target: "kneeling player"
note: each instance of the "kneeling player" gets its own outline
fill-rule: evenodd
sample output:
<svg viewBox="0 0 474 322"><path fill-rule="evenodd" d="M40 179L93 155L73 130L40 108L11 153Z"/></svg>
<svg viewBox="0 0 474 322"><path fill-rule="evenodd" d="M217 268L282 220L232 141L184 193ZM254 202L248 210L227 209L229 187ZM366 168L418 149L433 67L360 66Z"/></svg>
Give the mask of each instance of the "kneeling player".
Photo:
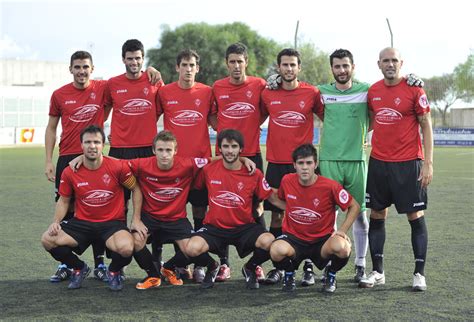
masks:
<svg viewBox="0 0 474 322"><path fill-rule="evenodd" d="M317 150L310 144L304 144L295 149L292 156L296 173L284 175L278 193L279 198L286 201L285 215L282 227L283 234L274 241L270 250L270 255L277 269L286 271L284 276L283 291L295 291L295 270L304 259L310 258L318 268L322 269L331 261L330 265L327 270L324 288L325 292L333 293L336 289L336 272L343 268L347 263L351 252L351 242L346 233L358 215L360 206L336 181L314 174L317 166ZM348 214L338 230L334 231L337 205Z"/></svg>
<svg viewBox="0 0 474 322"><path fill-rule="evenodd" d="M258 168L252 176L248 174L239 158L244 145L243 138L239 131L231 129L220 131L217 138L218 146L222 156L222 161L217 161L205 167L200 174L196 182L197 188L207 187L209 194L209 211L205 218L203 227L197 231L190 240L186 248L187 255L199 266L207 266L207 271L201 286L203 288L212 288L220 267L217 263L207 252L217 253L223 246L230 245L236 246L238 254L242 258L253 252L252 256L242 269L248 289L259 289L256 273L256 267L269 259L269 249L274 237L264 229L261 225L256 223L252 215L252 199L255 194L260 200L270 198L277 199Z"/></svg>
<svg viewBox="0 0 474 322"><path fill-rule="evenodd" d="M91 243L98 239L104 241L106 246L109 250L112 259L108 273L108 279L110 290L117 291L123 289L123 283L119 273L122 268L130 263L133 250L133 238L128 229L125 222L123 186L132 190L133 194L134 213L140 212L142 199L141 192L126 162L109 158L102 155L105 139L104 130L92 124L83 130L80 137L84 156L84 166L74 173L69 167L63 171L59 190L60 198L57 203L53 222L42 236L42 243L45 249L57 260L66 264L74 269L68 289L75 289L80 288L83 281L90 272L90 268L73 253L82 254ZM62 221L67 211L72 195L75 199L75 216L67 221Z"/></svg>

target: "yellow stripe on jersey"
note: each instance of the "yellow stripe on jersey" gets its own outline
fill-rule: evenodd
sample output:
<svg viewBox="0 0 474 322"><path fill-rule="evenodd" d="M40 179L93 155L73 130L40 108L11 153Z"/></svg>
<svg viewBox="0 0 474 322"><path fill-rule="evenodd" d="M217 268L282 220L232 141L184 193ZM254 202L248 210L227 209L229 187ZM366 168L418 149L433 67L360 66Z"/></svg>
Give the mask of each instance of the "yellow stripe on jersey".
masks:
<svg viewBox="0 0 474 322"><path fill-rule="evenodd" d="M135 186L137 182L135 176L131 175L128 179L123 182L122 181L122 185L129 189L133 189Z"/></svg>

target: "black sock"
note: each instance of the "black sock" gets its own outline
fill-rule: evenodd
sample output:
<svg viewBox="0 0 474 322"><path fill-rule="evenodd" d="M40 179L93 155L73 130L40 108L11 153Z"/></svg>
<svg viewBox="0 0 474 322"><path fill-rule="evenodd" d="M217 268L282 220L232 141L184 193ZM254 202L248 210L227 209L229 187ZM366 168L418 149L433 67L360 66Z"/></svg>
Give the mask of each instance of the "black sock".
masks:
<svg viewBox="0 0 474 322"><path fill-rule="evenodd" d="M53 258L62 263L67 264L68 268L72 268L76 270L80 270L84 267L85 263L82 261L73 253L71 248L67 246L60 246L49 250L49 251Z"/></svg>
<svg viewBox="0 0 474 322"><path fill-rule="evenodd" d="M110 254L112 260L109 267L109 271L114 273L118 272L125 266L129 264L132 260L132 256L124 257L120 254L116 252L110 250Z"/></svg>
<svg viewBox="0 0 474 322"><path fill-rule="evenodd" d="M182 251L178 248L178 250L175 254L170 260L163 264L164 269L173 270L177 267L184 267L188 265L189 264L189 260Z"/></svg>
<svg viewBox="0 0 474 322"><path fill-rule="evenodd" d="M340 270L348 263L349 259L349 257L343 258L341 258L335 255L333 255L329 258L331 258L331 264L328 268L328 271L334 273L338 272Z"/></svg>
<svg viewBox="0 0 474 322"><path fill-rule="evenodd" d="M194 257L189 260L194 263L195 263L195 265L203 267L211 265L211 267L213 263L217 263L218 264L209 254L210 253L206 252L198 256Z"/></svg>
<svg viewBox="0 0 474 322"><path fill-rule="evenodd" d="M255 270L256 266L260 265L269 259L270 257L269 251L259 248L255 248L255 249L252 256L249 260L246 265L247 268L253 271Z"/></svg>
<svg viewBox="0 0 474 322"><path fill-rule="evenodd" d="M151 243L153 263L154 262L161 264L162 259L162 255L163 245L159 242L155 239L157 238L152 237L152 243Z"/></svg>
<svg viewBox="0 0 474 322"><path fill-rule="evenodd" d="M229 245L226 245L220 249L219 252L220 265L224 265L224 264L230 267L229 258Z"/></svg>
<svg viewBox="0 0 474 322"><path fill-rule="evenodd" d="M102 264L104 264L104 263L105 243L101 240L96 240L92 243L92 247L94 259L94 263L95 267L97 267Z"/></svg>
<svg viewBox="0 0 474 322"><path fill-rule="evenodd" d="M148 276L155 277L159 277L160 275L158 271L153 263L152 256L150 252L146 246L141 250L137 251L134 252L133 256L135 260L138 264L140 268L142 268L146 272Z"/></svg>
<svg viewBox="0 0 474 322"><path fill-rule="evenodd" d="M269 232L273 234L275 238L280 237L278 236L282 235L282 228L280 227L270 227Z"/></svg>
<svg viewBox="0 0 474 322"><path fill-rule="evenodd" d="M194 231L198 231L203 225L203 220L205 219L201 218L193 218L194 226Z"/></svg>
<svg viewBox="0 0 474 322"><path fill-rule="evenodd" d="M427 229L424 217L421 217L414 220L409 221L411 228L411 239L412 245L415 261L415 269L414 274L417 273L424 275L424 271L427 249L428 240L428 236Z"/></svg>
<svg viewBox="0 0 474 322"><path fill-rule="evenodd" d="M283 270L289 272L293 271L295 270L293 262L291 258L289 257L285 257L282 261L278 262L274 262L275 268L279 270Z"/></svg>
<svg viewBox="0 0 474 322"><path fill-rule="evenodd" d="M306 259L304 262L303 270L306 271L310 270L313 271L313 263L310 259Z"/></svg>
<svg viewBox="0 0 474 322"><path fill-rule="evenodd" d="M369 241L370 250L373 266L373 270L383 274L383 252L385 240L385 219L375 219L371 218L370 220L368 237Z"/></svg>

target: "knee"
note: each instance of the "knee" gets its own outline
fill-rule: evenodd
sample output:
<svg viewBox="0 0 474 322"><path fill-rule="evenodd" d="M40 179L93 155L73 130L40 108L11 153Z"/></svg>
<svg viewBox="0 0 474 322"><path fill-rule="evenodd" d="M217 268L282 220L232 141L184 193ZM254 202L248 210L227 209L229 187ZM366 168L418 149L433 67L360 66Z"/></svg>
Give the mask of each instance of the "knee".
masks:
<svg viewBox="0 0 474 322"><path fill-rule="evenodd" d="M139 251L145 247L146 243L146 238L142 240L139 236L139 234L138 233L134 233L133 236L133 250L135 251Z"/></svg>
<svg viewBox="0 0 474 322"><path fill-rule="evenodd" d="M271 246L273 241L275 240L274 236L270 233L264 233L258 237L256 244L256 247L259 248L266 250L269 250Z"/></svg>
<svg viewBox="0 0 474 322"><path fill-rule="evenodd" d="M134 247L134 243L133 238L126 238L128 239L124 239L120 242L116 244L117 248L116 252L120 254L123 257L129 257L133 255Z"/></svg>
<svg viewBox="0 0 474 322"><path fill-rule="evenodd" d="M185 254L189 257L196 257L202 254L201 249L201 248L196 242L191 239L187 244L185 248Z"/></svg>
<svg viewBox="0 0 474 322"><path fill-rule="evenodd" d="M55 247L57 247L56 246L53 239L48 233L48 231L45 231L41 237L41 243L44 248L48 251Z"/></svg>
<svg viewBox="0 0 474 322"><path fill-rule="evenodd" d="M386 219L388 212L387 213L387 208L386 208L382 210L377 210L371 209L370 218L373 219Z"/></svg>
<svg viewBox="0 0 474 322"><path fill-rule="evenodd" d="M270 248L270 256L273 261L277 262L281 261L284 257L288 257L289 255L288 249L280 242L282 241L275 241L277 242L273 242Z"/></svg>

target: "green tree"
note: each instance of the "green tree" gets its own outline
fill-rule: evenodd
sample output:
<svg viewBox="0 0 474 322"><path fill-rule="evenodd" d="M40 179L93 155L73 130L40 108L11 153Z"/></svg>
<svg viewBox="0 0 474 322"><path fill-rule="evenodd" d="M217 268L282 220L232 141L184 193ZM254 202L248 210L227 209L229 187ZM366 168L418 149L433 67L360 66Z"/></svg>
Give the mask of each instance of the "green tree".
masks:
<svg viewBox="0 0 474 322"><path fill-rule="evenodd" d="M200 71L197 76L197 80L203 83L210 85L216 80L229 75L225 63L225 51L229 45L236 42L240 42L246 45L249 51L249 65L246 72L250 75L257 76L264 78L268 76L269 69L275 58L278 47L276 42L262 37L248 26L242 23L236 22L231 24L211 25L204 23L190 23L182 25L173 30L164 25L158 47L147 50L148 64L158 68L162 74L163 80L167 83L177 80L177 74L175 70L176 62L176 57L179 51L188 48L196 50L201 57L200 66Z"/></svg>
<svg viewBox="0 0 474 322"><path fill-rule="evenodd" d="M333 77L330 66L329 61L329 54L326 53L318 49L314 44L310 42L306 42L299 45L298 50L301 54L302 66L302 70L298 78L315 86L328 83L333 81Z"/></svg>

